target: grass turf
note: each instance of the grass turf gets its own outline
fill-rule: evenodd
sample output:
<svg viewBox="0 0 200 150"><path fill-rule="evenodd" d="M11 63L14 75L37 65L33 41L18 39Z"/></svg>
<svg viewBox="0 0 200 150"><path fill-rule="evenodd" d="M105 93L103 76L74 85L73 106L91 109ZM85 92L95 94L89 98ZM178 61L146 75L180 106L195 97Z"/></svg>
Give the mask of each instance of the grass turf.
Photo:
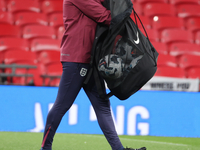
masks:
<svg viewBox="0 0 200 150"><path fill-rule="evenodd" d="M200 150L200 138L192 138L170 137L166 137L144 136L128 136L124 135L120 137L123 145L126 146L136 148L143 147L143 146L147 147L147 150ZM111 149L104 136L102 135L75 134L65 134L57 133L55 136L53 146L53 150L111 150ZM0 132L0 150L39 150L42 141L43 133L18 132Z"/></svg>

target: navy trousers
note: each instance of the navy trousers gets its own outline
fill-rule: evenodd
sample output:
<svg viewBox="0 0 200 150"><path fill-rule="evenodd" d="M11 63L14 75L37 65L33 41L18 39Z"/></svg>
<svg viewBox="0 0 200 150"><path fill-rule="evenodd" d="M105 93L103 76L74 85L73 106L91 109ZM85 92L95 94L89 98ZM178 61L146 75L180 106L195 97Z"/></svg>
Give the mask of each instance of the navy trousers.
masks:
<svg viewBox="0 0 200 150"><path fill-rule="evenodd" d="M42 145L42 149L51 149L54 136L62 118L72 105L76 98L81 88L83 88L89 99L93 107L97 117L98 123L106 138L112 148L112 150L115 150L122 149L122 145L116 132L111 114L110 107L110 102L111 101L100 98L97 91L94 80L93 75L92 76L87 85L83 83L85 79L87 73L90 68L89 69L89 64L78 63L68 62L64 62L62 63L63 67L63 72L61 78L59 87L56 100L52 108L49 112L47 118ZM103 84L103 79L102 82Z"/></svg>

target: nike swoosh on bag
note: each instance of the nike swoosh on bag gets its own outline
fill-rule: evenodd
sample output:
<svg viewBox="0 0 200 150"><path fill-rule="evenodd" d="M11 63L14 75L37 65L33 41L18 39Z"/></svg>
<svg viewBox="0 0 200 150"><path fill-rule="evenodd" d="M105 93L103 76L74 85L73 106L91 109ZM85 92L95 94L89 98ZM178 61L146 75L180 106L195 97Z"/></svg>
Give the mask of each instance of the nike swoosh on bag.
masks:
<svg viewBox="0 0 200 150"><path fill-rule="evenodd" d="M133 41L137 44L139 44L140 40L139 39L139 35L137 31L137 40L135 42L135 40Z"/></svg>

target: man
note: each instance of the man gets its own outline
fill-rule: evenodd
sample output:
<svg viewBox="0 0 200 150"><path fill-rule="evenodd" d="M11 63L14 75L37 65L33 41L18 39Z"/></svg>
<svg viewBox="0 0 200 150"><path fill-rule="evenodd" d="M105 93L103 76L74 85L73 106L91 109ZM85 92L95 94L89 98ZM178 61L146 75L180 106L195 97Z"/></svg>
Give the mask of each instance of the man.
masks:
<svg viewBox="0 0 200 150"><path fill-rule="evenodd" d="M90 68L89 64L92 46L95 36L95 32L97 23L102 23L106 25L110 25L111 18L110 11L103 7L101 0L63 0L63 19L65 28L65 32L62 39L61 46L61 60L63 67L63 71L60 83L56 100L54 104L47 117L47 118L41 150L51 150L52 146L53 138L62 118L72 105L77 95L82 87L87 95L95 111L99 125L104 134L112 149L113 150L127 150L130 148L124 148L120 141L115 129L110 109L110 103L109 99L102 99L98 94L94 80L93 75L87 84L83 84L87 73ZM147 148L142 148L140 150L144 150ZM104 85L103 79L102 84Z"/></svg>

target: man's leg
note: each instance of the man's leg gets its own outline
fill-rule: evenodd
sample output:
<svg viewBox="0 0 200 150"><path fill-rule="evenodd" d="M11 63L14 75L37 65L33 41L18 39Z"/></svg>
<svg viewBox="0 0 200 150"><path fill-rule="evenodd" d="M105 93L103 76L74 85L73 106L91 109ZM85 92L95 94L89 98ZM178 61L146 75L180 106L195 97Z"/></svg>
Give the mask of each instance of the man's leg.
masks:
<svg viewBox="0 0 200 150"><path fill-rule="evenodd" d="M86 93L90 100L96 114L99 125L105 136L107 140L112 148L112 150L122 150L123 148L123 147L117 134L114 124L113 119L111 115L110 104L110 102L111 101L100 98L96 88L94 79L92 78L87 85L84 85L84 89Z"/></svg>
<svg viewBox="0 0 200 150"><path fill-rule="evenodd" d="M84 81L84 77L80 75L80 65L82 64L76 63L65 62L64 64L63 62L63 71L60 83L56 100L52 108L49 112L47 118L42 145L41 147L45 150L46 149L51 150L52 142L53 142L53 138L58 127L62 118L72 105L82 86L82 82Z"/></svg>

